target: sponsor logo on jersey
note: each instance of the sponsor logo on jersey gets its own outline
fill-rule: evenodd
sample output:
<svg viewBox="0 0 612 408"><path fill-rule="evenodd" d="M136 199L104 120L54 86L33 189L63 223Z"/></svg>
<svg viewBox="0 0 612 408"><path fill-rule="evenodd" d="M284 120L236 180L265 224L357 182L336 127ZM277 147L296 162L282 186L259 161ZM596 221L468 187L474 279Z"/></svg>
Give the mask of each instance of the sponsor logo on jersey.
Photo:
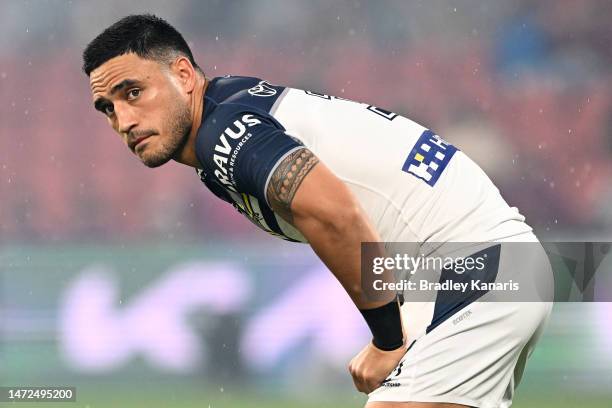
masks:
<svg viewBox="0 0 612 408"><path fill-rule="evenodd" d="M453 325L457 325L459 323L463 321L472 315L472 311L471 310L467 310L459 316L454 319L453 320Z"/></svg>
<svg viewBox="0 0 612 408"><path fill-rule="evenodd" d="M268 97L276 95L277 90L270 85L270 84L265 81L260 81L258 84L251 88L247 91L250 95L255 96L264 97Z"/></svg>
<svg viewBox="0 0 612 408"><path fill-rule="evenodd" d="M399 387L401 384L398 382L393 382L393 377L399 377L402 371L402 368L404 363L405 362L401 361L394 371L391 374L391 375L382 382L381 385L387 387Z"/></svg>
<svg viewBox="0 0 612 408"><path fill-rule="evenodd" d="M381 385L385 387L399 387L402 385L398 382L383 382Z"/></svg>
<svg viewBox="0 0 612 408"><path fill-rule="evenodd" d="M233 174L234 166L237 155L242 147L251 137L251 133L246 133L246 129L262 123L253 114L245 114L239 120L235 120L232 125L228 126L219 137L219 140L214 149L213 160L216 166L214 174L224 187L231 191L236 192ZM237 143L233 141L240 139Z"/></svg>
<svg viewBox="0 0 612 408"><path fill-rule="evenodd" d="M425 130L416 143L403 166L402 170L415 176L426 182L429 186L434 186L451 159L458 149L429 130Z"/></svg>

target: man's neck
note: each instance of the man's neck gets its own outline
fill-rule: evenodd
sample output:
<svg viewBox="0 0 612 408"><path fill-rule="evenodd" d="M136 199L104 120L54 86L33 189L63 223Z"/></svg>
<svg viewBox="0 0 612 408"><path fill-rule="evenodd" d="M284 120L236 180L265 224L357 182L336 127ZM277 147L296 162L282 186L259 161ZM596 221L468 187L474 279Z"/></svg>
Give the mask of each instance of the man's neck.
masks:
<svg viewBox="0 0 612 408"><path fill-rule="evenodd" d="M192 126L184 147L178 156L174 160L180 163L196 168L202 167L196 155L196 137L202 121L204 106L204 99L203 97L209 81L205 77L204 75L197 75L196 84L192 94L191 103L191 120Z"/></svg>

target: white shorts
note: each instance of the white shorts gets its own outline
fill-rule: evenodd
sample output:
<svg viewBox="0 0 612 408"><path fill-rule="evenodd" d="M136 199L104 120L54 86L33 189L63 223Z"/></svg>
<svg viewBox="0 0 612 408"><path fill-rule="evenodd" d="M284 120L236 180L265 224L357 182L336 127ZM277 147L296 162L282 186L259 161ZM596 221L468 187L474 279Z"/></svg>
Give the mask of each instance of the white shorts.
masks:
<svg viewBox="0 0 612 408"><path fill-rule="evenodd" d="M480 300L467 305L427 333L422 331L409 337L411 346L396 368L382 385L370 394L368 402L381 401L406 402L440 402L461 404L473 407L490 408L509 407L516 387L521 379L527 359L541 335L552 308L552 302L495 302L485 301L488 293ZM402 317L408 332L415 327L423 327L422 316L431 316L432 303L405 303L402 307ZM525 267L526 260L504 255L502 250L499 267L500 271L508 268ZM536 263L541 270L533 273L546 273L552 275L544 250L537 254L538 262L529 261L530 270Z"/></svg>

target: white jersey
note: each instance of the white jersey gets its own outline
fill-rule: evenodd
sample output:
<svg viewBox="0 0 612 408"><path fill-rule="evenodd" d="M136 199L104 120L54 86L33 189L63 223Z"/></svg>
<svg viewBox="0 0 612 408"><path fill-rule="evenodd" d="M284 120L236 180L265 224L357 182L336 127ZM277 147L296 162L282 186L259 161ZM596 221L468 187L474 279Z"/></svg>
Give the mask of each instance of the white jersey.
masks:
<svg viewBox="0 0 612 408"><path fill-rule="evenodd" d="M352 191L384 242L413 242L412 248L424 247L427 243L469 243L497 241L538 241L516 208L510 207L484 172L462 152L428 129L402 116L373 106L303 90L271 85L256 78L230 77L213 79L206 90L204 117L196 142L196 152L203 167L198 172L201 179L216 195L227 201L261 228L287 240L304 241L304 237L292 226L272 211L266 199L267 184L277 165L289 154L299 149L308 148ZM437 291L423 301L406 301L401 308L402 318L411 346L392 374L370 396L370 401L401 401L446 402L488 408L510 406L513 389L522 373L526 356L532 349L550 310L550 304L522 302L494 303L480 301L483 291L471 289L459 296L451 291ZM485 245L486 266L481 275L487 282L519 272L527 276L538 276L550 270L545 252L538 246L530 246L537 256L516 256L501 248L501 244ZM440 280L449 280L442 270ZM450 246L464 249L461 244Z"/></svg>
<svg viewBox="0 0 612 408"><path fill-rule="evenodd" d="M445 242L449 241L476 242L496 240L532 230L523 222L524 218L515 207L510 207L501 196L499 191L483 171L466 155L447 143L424 127L404 117L363 104L288 88L271 114L284 125L288 134L298 139L350 187L384 241L431 242Z"/></svg>
<svg viewBox="0 0 612 408"><path fill-rule="evenodd" d="M240 181L239 173L253 171L253 164L241 171L239 164L219 165L219 160L208 160L212 167L207 171L219 175L221 183L228 191L239 210L249 216L248 206L256 201L259 209L266 206L265 193L269 176L275 165L291 151L303 145L309 149L339 178L350 188L380 235L382 241L425 242L480 242L497 240L532 231L516 208L509 206L486 174L465 154L426 128L402 116L373 106L323 94L291 88L274 86L255 78L231 77L216 79L208 86L206 104L216 104L206 107L204 123L215 122L214 144L199 143L200 160L206 163L207 157L203 150L222 150L225 145L217 139L241 120L246 124L245 129L251 134L266 123L251 127L249 123L267 121L295 142L280 143L273 153L259 185L251 187L253 191L262 191L259 195L246 192L251 203L236 204L236 196L240 198L254 181ZM279 229L272 228L269 221L266 226L270 233L298 241L304 241L302 235L274 214ZM254 142L255 136L238 147L241 155L248 155L244 146L282 137L269 132L258 142ZM258 149L257 156L262 158L264 149ZM258 218L264 222L266 213Z"/></svg>

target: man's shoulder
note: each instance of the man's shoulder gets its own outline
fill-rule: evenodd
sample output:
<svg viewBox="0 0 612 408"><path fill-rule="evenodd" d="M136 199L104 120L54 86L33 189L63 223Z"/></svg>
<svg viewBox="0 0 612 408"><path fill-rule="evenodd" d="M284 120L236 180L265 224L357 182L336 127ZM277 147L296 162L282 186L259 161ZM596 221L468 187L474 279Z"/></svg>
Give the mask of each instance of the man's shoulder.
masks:
<svg viewBox="0 0 612 408"><path fill-rule="evenodd" d="M249 89L257 85L261 80L260 78L244 76L237 76L228 75L221 77L216 77L210 80L206 92L206 96L214 100L218 103L222 102L234 95L246 89Z"/></svg>
<svg viewBox="0 0 612 408"><path fill-rule="evenodd" d="M202 138L209 139L214 135L219 135L226 132L231 136L235 135L244 127L250 128L255 125L263 124L267 126L283 129L282 125L275 120L269 113L251 105L245 104L239 101L231 102L226 101L215 106L205 117L198 133L198 139Z"/></svg>
<svg viewBox="0 0 612 408"><path fill-rule="evenodd" d="M209 83L206 93L206 98L218 105L232 103L247 106L258 111L268 113L272 111L276 103L281 97L287 88L281 85L274 85L267 81L256 77L234 76L213 78Z"/></svg>
<svg viewBox="0 0 612 408"><path fill-rule="evenodd" d="M264 134L277 130L284 130L283 126L267 112L239 101L226 101L211 107L205 107L207 112L197 134L196 141L196 155L205 168L215 167L215 160L222 158L230 158L242 148L245 143L255 135Z"/></svg>

